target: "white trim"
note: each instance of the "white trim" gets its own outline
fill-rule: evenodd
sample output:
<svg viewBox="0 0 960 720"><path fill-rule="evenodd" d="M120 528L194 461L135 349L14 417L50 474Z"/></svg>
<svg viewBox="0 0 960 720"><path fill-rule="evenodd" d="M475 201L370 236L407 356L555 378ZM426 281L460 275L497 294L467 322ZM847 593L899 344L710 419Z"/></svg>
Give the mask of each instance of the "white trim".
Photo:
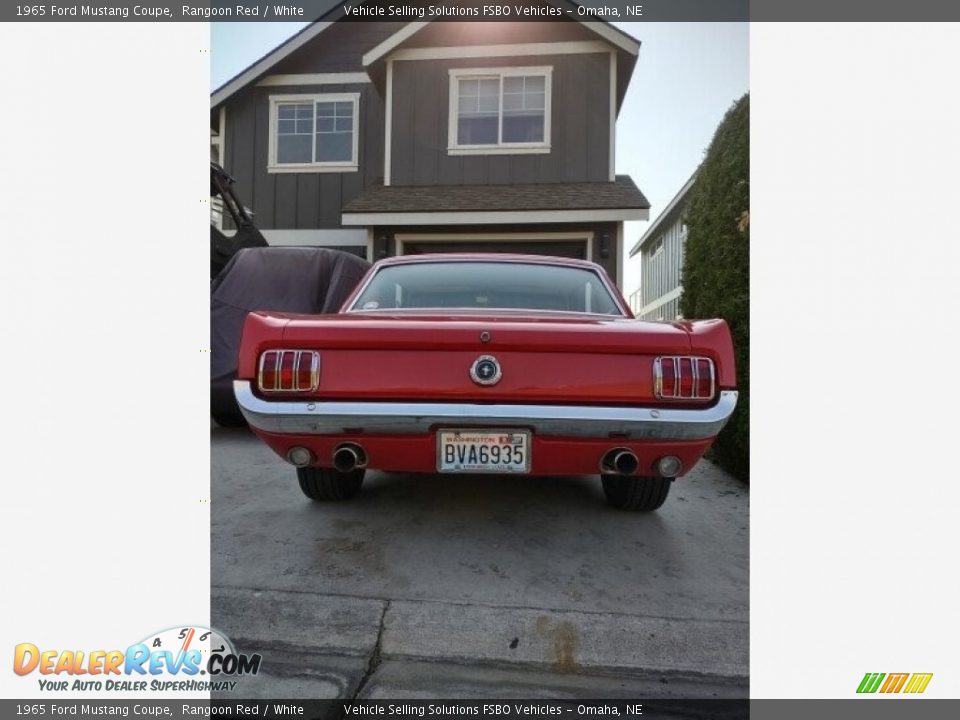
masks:
<svg viewBox="0 0 960 720"><path fill-rule="evenodd" d="M266 76L256 83L256 86L268 86L319 85L364 84L373 82L365 72L341 72L339 73L278 74Z"/></svg>
<svg viewBox="0 0 960 720"><path fill-rule="evenodd" d="M359 168L359 103L360 93L349 93L317 94L269 95L268 142L268 156L267 173L356 172ZM353 102L352 125L352 160L348 162L277 163L276 158L277 130L277 109L279 104L293 102L305 103L310 102L348 102Z"/></svg>
<svg viewBox="0 0 960 720"><path fill-rule="evenodd" d="M683 286L679 286L668 292L639 309L635 314L638 317L653 311L671 301L678 298L682 295L683 290Z"/></svg>
<svg viewBox="0 0 960 720"><path fill-rule="evenodd" d="M562 222L615 222L631 220L647 220L649 215L648 210L637 208L614 209L487 211L416 212L366 213L341 213L341 224L347 226L475 224L501 224L516 223L520 224Z"/></svg>
<svg viewBox="0 0 960 720"><path fill-rule="evenodd" d="M372 263L374 260L374 233L373 228L368 227L366 230L366 260Z"/></svg>
<svg viewBox="0 0 960 720"><path fill-rule="evenodd" d="M217 90L211 96L211 108L216 107L256 78L266 73L269 69L312 40L337 21L317 21L265 56ZM362 60L364 66L368 66L391 51L401 43L427 25L430 21L422 21L409 24L365 54ZM598 21L577 21L609 42L635 56L639 53L639 42Z"/></svg>
<svg viewBox="0 0 960 720"><path fill-rule="evenodd" d="M425 27L430 24L429 20L409 23L366 53L362 56L362 62L364 66L369 66Z"/></svg>
<svg viewBox="0 0 960 720"><path fill-rule="evenodd" d="M218 147L218 163L222 169L225 165L226 149L226 106L220 107L218 122L218 129L215 143Z"/></svg>
<svg viewBox="0 0 960 720"><path fill-rule="evenodd" d="M447 152L449 156L490 155L517 155L540 154L548 154L552 151L550 145L535 146L508 144L503 145L479 146L468 146L448 147Z"/></svg>
<svg viewBox="0 0 960 720"><path fill-rule="evenodd" d="M271 229L260 230L271 246L305 246L328 247L332 246L355 247L369 247L369 231L354 228L338 229Z"/></svg>
<svg viewBox="0 0 960 720"><path fill-rule="evenodd" d="M389 187L391 183L392 137L392 117L393 95L393 60L388 60L386 66L385 120L384 159L384 185Z"/></svg>
<svg viewBox="0 0 960 720"><path fill-rule="evenodd" d="M601 21L579 21L583 25L602 37L612 44L635 56L639 54L640 42L625 35Z"/></svg>
<svg viewBox="0 0 960 720"><path fill-rule="evenodd" d="M398 49L389 56L392 60L405 61L482 58L557 55L600 53L611 52L609 45L603 41L593 40L591 41L568 41L514 44L499 44L468 46L452 46L405 48Z"/></svg>
<svg viewBox="0 0 960 720"><path fill-rule="evenodd" d="M472 242L483 241L506 242L515 241L538 242L548 242L556 240L580 240L585 241L586 260L592 262L594 235L593 231L583 231L579 232L540 232L484 233L398 233L393 236L396 243L396 255L404 255L404 242Z"/></svg>
<svg viewBox="0 0 960 720"><path fill-rule="evenodd" d="M617 66L617 57L615 51L611 51L609 65L609 157L608 161L609 169L609 181L613 183L616 179L616 171L615 167L616 155L616 121L617 117L616 100Z"/></svg>
<svg viewBox="0 0 960 720"><path fill-rule="evenodd" d="M542 154L549 153L551 149L552 83L552 66L539 66L519 67L507 66L503 67L473 68L452 68L448 70L449 78L448 109L448 145L447 150L449 155L524 154ZM502 141L503 115L503 78L517 76L542 76L544 80L544 138L542 142L524 143L506 143ZM498 143L494 145L466 145L458 143L459 90L459 81L463 78L496 76L499 80Z"/></svg>
<svg viewBox="0 0 960 720"><path fill-rule="evenodd" d="M623 288L623 283L624 267L627 260L624 255L624 246L623 242L624 236L624 224L622 221L617 223L616 239L617 251L617 263L616 282L618 289Z"/></svg>
<svg viewBox="0 0 960 720"><path fill-rule="evenodd" d="M693 187L699 171L699 166L680 190L668 204L664 210L660 213L629 252L630 257L634 257L656 232L663 222L671 213L679 203L681 203Z"/></svg>
<svg viewBox="0 0 960 720"><path fill-rule="evenodd" d="M365 67L373 64L387 55L405 41L428 25L430 21L411 22L372 49L363 56L362 61ZM639 42L620 33L603 22L597 21L580 21L581 24L591 30L609 43L635 56L638 55L640 46ZM508 45L494 46L500 48L497 52L504 53L506 48L517 48L547 45L564 45L573 47L580 43L572 42L562 42L560 43L532 43L524 45ZM411 48L398 51L403 52L418 50L427 52L440 50L437 48L415 49ZM440 57L425 57L411 56L402 59L440 59ZM447 48L446 52L452 52L457 48ZM456 55L450 55L444 57L462 57ZM464 46L471 49L478 46ZM486 55L474 55L473 57L480 57ZM515 51L509 54L520 54Z"/></svg>
<svg viewBox="0 0 960 720"><path fill-rule="evenodd" d="M211 108L215 107L227 99L238 90L245 86L255 78L263 74L272 67L321 33L334 23L332 21L318 22L307 28L270 53L266 55L247 69L216 91L211 96Z"/></svg>

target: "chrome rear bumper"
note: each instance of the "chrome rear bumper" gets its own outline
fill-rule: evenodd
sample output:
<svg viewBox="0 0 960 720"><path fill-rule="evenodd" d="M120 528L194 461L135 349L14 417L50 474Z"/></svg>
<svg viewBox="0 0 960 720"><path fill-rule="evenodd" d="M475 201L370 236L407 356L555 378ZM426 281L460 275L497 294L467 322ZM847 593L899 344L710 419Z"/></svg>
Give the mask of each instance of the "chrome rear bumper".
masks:
<svg viewBox="0 0 960 720"><path fill-rule="evenodd" d="M235 380L234 391L243 414L252 427L267 432L282 434L330 435L363 433L368 434L423 434L438 426L530 427L535 433L546 436L605 438L614 435L635 440L699 440L713 438L723 428L736 406L738 392L722 391L716 404L708 408L693 410L686 409L460 403L266 401L254 396L249 381Z"/></svg>

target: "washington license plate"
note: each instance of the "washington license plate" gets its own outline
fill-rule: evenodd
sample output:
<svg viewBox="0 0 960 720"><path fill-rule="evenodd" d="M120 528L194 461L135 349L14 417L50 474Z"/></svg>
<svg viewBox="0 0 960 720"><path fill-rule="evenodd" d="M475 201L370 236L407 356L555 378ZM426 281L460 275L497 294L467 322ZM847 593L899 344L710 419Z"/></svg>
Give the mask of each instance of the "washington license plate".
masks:
<svg viewBox="0 0 960 720"><path fill-rule="evenodd" d="M462 430L442 430L437 433L438 472L461 473L486 472L495 473L528 473L530 468L530 433L526 431L484 431Z"/></svg>

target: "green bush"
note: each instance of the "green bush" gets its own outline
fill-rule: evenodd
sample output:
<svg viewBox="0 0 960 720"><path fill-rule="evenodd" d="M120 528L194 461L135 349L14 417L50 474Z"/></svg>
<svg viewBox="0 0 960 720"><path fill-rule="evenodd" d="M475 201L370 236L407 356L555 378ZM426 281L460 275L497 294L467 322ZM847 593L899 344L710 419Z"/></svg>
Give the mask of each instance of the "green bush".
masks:
<svg viewBox="0 0 960 720"><path fill-rule="evenodd" d="M714 446L712 456L723 468L749 482L749 95L745 95L731 107L717 129L698 174L686 214L688 232L682 278L684 290L681 301L681 312L685 318L724 318L730 326L735 348L739 397L738 408Z"/></svg>

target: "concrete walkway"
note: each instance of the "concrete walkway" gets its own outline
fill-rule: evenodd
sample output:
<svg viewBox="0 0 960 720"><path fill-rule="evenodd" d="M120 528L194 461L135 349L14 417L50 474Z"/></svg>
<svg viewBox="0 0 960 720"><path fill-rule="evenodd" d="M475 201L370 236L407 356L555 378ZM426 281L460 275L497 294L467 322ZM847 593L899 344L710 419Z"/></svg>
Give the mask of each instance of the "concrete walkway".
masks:
<svg viewBox="0 0 960 720"><path fill-rule="evenodd" d="M243 693L251 697L744 697L748 689L748 488L705 462L676 484L663 509L651 515L620 512L605 505L597 477L412 476L370 472L360 497L343 504L314 504L301 495L293 471L246 431L212 430L212 622L244 649L264 654L263 675L244 680Z"/></svg>

